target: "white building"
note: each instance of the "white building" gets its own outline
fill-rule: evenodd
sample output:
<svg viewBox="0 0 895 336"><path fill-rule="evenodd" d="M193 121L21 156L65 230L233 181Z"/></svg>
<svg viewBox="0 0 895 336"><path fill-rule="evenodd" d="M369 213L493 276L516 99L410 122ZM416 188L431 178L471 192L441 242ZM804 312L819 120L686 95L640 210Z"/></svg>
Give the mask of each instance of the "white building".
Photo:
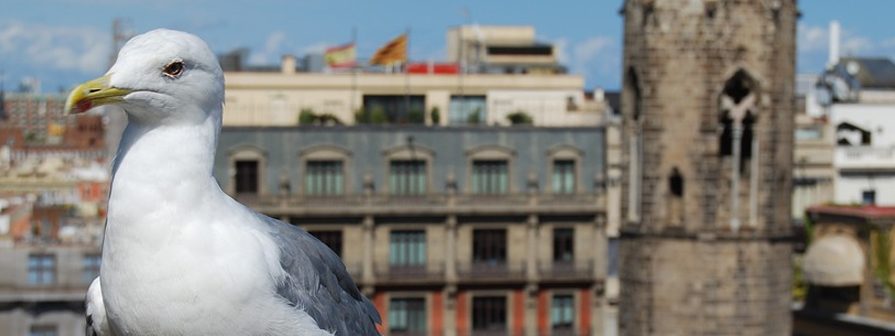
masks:
<svg viewBox="0 0 895 336"><path fill-rule="evenodd" d="M818 86L820 90L819 99L824 107L835 132L835 146L833 162L836 173L834 184L834 202L840 204L872 204L884 206L895 206L895 65L891 60L883 58L842 58L819 79Z"/></svg>

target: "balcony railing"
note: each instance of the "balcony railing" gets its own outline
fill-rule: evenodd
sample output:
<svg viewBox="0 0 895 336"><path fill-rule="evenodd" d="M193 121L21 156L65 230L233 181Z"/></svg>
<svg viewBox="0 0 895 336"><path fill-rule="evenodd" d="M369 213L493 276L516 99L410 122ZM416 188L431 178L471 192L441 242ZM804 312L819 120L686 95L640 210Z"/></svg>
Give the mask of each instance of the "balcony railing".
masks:
<svg viewBox="0 0 895 336"><path fill-rule="evenodd" d="M261 212L286 215L326 215L331 214L360 215L372 213L400 213L415 214L444 213L449 211L486 213L493 212L514 212L523 206L536 211L547 212L586 212L603 211L605 203L602 194L584 194L560 195L519 193L492 195L462 194L449 194L444 193L406 196L382 194L349 194L338 196L310 196L290 194L236 194L235 199Z"/></svg>
<svg viewBox="0 0 895 336"><path fill-rule="evenodd" d="M574 261L564 262L560 261L548 262L541 262L538 266L538 272L539 276L542 281L581 281L596 280L593 261Z"/></svg>
<svg viewBox="0 0 895 336"><path fill-rule="evenodd" d="M834 162L840 169L847 170L895 170L895 147L883 147L861 146L848 147L840 146L835 149Z"/></svg>
<svg viewBox="0 0 895 336"><path fill-rule="evenodd" d="M420 283L426 283L441 282L445 281L445 273L441 263L432 265L406 266L386 265L383 267L377 267L376 272L377 283L407 284Z"/></svg>
<svg viewBox="0 0 895 336"><path fill-rule="evenodd" d="M457 266L458 277L461 282L468 281L525 281L527 272L526 261L521 262L508 263L506 262L482 262L460 263Z"/></svg>

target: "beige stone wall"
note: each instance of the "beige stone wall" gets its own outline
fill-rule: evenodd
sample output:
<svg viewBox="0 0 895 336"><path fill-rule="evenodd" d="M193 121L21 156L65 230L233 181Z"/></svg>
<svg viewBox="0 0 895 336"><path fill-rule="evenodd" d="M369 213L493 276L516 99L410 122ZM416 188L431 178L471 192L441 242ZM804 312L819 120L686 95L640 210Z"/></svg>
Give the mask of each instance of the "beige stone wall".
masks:
<svg viewBox="0 0 895 336"><path fill-rule="evenodd" d="M358 269L363 262L363 249L357 248L351 248L355 246L363 246L363 228L358 225L354 226L342 226L343 234L343 243L342 260L349 269Z"/></svg>
<svg viewBox="0 0 895 336"><path fill-rule="evenodd" d="M627 0L624 7L625 22L623 116L623 163L639 163L639 169L623 169L623 215L630 207L636 214L622 224L620 327L623 335L788 335L790 331L789 311L790 245L774 242L791 236L790 215L793 137L796 1L758 1ZM720 156L721 99L726 82L741 70L753 80L756 150L740 172L734 173L732 156ZM682 173L685 193L679 199L670 195L669 177L674 166ZM732 196L735 180L740 192ZM635 118L635 107L640 105L639 118Z"/></svg>
<svg viewBox="0 0 895 336"><path fill-rule="evenodd" d="M568 109L567 101L571 96L577 106L584 106L584 78L578 75L536 74L523 75L475 74L460 76L449 75L357 74L355 78L350 74L336 74L229 72L225 74L226 92L223 120L224 126L288 126L297 125L300 111L307 108L318 114L332 114L345 124L354 124L354 112L363 105L363 96L367 94L388 95L424 95L427 115L433 107L438 107L441 117L440 124L447 124L450 99L451 95L483 95L488 97L488 109L487 124L507 124L506 115L517 110L523 110L534 118L535 124L547 126L566 126L597 125L601 119L605 105L598 105L599 110ZM432 121L427 116L427 125Z"/></svg>
<svg viewBox="0 0 895 336"><path fill-rule="evenodd" d="M791 273L786 269L780 269L781 260L788 260L792 250L789 244L758 241L746 242L654 239L646 238L635 241L641 246L637 249L623 249L621 259L622 265L637 265L637 268L623 267L621 299L620 327L624 335L790 335L791 330L789 289L791 285ZM639 309L625 309L628 302L640 302Z"/></svg>

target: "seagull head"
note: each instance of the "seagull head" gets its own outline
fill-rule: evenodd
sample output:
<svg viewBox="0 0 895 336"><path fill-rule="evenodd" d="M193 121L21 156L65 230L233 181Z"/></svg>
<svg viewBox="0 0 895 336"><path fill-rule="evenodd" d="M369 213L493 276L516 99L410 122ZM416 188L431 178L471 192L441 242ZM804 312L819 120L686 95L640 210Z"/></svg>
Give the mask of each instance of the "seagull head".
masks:
<svg viewBox="0 0 895 336"><path fill-rule="evenodd" d="M214 54L203 40L192 34L164 29L158 29L133 37L120 49L116 62L105 75L77 86L69 95L65 107L65 112L73 114L82 113L101 105L115 105L126 111L130 119L140 122L158 124L172 124L189 123L204 120L212 114L219 118L224 95L223 72Z"/></svg>

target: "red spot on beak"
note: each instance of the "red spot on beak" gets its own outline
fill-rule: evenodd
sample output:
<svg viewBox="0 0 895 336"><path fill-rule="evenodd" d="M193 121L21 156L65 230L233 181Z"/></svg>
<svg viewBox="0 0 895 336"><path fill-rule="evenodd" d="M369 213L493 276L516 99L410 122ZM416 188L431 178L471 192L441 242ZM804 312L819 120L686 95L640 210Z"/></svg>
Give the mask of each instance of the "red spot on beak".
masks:
<svg viewBox="0 0 895 336"><path fill-rule="evenodd" d="M85 112L91 108L93 104L89 101L87 100L83 100L77 103L77 112Z"/></svg>

